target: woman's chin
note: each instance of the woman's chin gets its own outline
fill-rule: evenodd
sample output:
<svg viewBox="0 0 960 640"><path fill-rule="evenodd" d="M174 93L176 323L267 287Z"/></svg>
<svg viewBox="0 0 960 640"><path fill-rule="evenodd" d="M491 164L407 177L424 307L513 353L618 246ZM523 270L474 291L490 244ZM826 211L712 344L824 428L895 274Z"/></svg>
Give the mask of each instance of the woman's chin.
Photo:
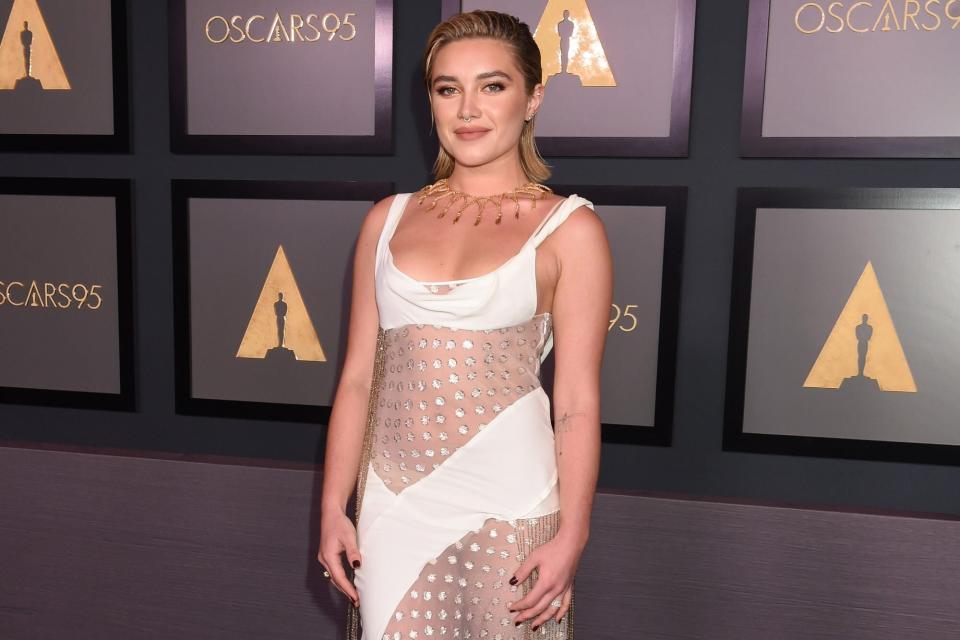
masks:
<svg viewBox="0 0 960 640"><path fill-rule="evenodd" d="M466 167L475 167L482 166L494 160L499 156L491 150L482 151L478 149L471 149L455 148L452 155L456 160L457 163Z"/></svg>
<svg viewBox="0 0 960 640"><path fill-rule="evenodd" d="M486 156L478 158L455 156L457 164L467 168L473 168L480 167L490 162L494 158L491 156Z"/></svg>

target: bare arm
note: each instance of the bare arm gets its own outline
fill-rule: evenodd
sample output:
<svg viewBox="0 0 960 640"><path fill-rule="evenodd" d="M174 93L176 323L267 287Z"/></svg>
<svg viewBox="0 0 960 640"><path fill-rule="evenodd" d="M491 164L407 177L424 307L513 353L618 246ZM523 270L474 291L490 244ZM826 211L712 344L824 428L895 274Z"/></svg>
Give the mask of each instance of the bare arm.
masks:
<svg viewBox="0 0 960 640"><path fill-rule="evenodd" d="M607 238L601 219L586 206L576 210L553 235L557 249L559 274L553 302L555 362L554 399L555 444L559 479L560 509L560 529L553 539L532 551L515 574L511 584L526 580L534 567L538 567L539 575L532 590L519 601L510 605L516 623L529 620L533 630L552 617L560 621L571 605L573 577L589 536L590 519L599 466L600 448L600 372L612 300L613 268ZM560 606L550 605L559 599Z"/></svg>
<svg viewBox="0 0 960 640"><path fill-rule="evenodd" d="M579 545L585 545L589 535L590 517L599 469L600 447L600 373L612 299L613 265L606 233L601 218L585 206L573 213L557 233L557 250L560 257L560 273L554 299L554 330L555 374L553 392L555 439L559 476L561 523L558 536L567 538Z"/></svg>
<svg viewBox="0 0 960 640"><path fill-rule="evenodd" d="M331 574L334 584L357 604L357 593L343 570L339 554L346 552L348 561L356 567L361 560L356 543L356 533L345 513L347 503L355 487L362 449L374 362L379 321L374 284L376 247L393 195L376 203L367 214L357 239L353 268L352 296L346 354L335 396L327 432L321 500L321 541L318 558Z"/></svg>

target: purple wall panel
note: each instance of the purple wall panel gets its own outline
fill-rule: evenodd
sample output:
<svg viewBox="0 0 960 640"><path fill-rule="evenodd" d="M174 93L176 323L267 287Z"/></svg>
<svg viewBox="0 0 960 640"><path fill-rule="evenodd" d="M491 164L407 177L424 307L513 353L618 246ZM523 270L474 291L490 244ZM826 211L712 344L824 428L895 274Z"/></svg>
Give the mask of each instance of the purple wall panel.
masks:
<svg viewBox="0 0 960 640"><path fill-rule="evenodd" d="M206 638L333 639L343 637L342 599L326 585L315 564L320 476L314 471L0 447L0 567L0 637L11 640L31 638ZM608 638L747 640L832 638L848 640L953 639L960 624L956 593L960 593L960 521L600 493L597 498L591 541L578 573L576 635L589 640Z"/></svg>

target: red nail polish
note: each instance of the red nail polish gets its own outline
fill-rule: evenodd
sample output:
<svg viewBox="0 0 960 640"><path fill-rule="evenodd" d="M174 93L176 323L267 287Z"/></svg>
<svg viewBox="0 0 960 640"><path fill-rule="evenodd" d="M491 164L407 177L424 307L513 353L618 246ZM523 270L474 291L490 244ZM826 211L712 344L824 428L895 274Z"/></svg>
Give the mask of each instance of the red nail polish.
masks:
<svg viewBox="0 0 960 640"><path fill-rule="evenodd" d="M359 568L361 563L360 562L359 560L355 560L352 562L352 566L355 568Z"/></svg>
<svg viewBox="0 0 960 640"><path fill-rule="evenodd" d="M509 581L509 583L512 585L516 585L517 583L518 582L516 577L514 575Z"/></svg>

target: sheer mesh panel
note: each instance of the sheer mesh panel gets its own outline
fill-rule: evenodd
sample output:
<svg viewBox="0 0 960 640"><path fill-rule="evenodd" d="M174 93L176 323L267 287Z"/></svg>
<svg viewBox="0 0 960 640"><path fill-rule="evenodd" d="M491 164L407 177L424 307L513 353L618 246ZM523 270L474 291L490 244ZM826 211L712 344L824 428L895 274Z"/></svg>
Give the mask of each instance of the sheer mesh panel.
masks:
<svg viewBox="0 0 960 640"><path fill-rule="evenodd" d="M569 615L560 624L551 618L534 632L529 620L515 627L508 605L519 600L532 588L537 576L535 572L521 584L510 585L509 580L532 549L549 540L556 534L559 524L559 511L542 517L507 521L489 518L480 529L469 533L429 561L396 608L380 640L413 640L431 638L467 640L569 640L568 631Z"/></svg>
<svg viewBox="0 0 960 640"><path fill-rule="evenodd" d="M471 330L424 324L412 324L386 330L386 365L379 395L376 430L371 460L374 470L395 495L425 477L517 400L540 386L540 359L551 324L550 314L540 314L520 324L494 329Z"/></svg>

